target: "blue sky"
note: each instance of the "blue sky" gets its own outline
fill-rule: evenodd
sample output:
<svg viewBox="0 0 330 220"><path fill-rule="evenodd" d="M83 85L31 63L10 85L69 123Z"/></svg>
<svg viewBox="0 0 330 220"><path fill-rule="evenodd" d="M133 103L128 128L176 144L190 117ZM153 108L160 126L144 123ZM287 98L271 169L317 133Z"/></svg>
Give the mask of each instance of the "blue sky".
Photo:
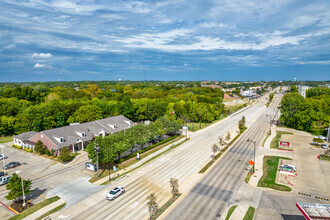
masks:
<svg viewBox="0 0 330 220"><path fill-rule="evenodd" d="M295 77L299 80L330 80L330 1L306 0L276 0L272 1L256 0L204 0L120 1L112 0L105 1L29 0L0 0L0 81L18 82L23 81L89 80L173 80L289 80Z"/></svg>

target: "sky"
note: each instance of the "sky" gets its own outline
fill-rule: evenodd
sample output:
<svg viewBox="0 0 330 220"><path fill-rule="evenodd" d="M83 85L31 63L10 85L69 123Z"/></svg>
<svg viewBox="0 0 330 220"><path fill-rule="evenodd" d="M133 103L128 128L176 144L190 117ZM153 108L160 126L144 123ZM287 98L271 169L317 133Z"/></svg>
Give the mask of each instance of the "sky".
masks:
<svg viewBox="0 0 330 220"><path fill-rule="evenodd" d="M326 0L203 0L151 0L147 1L87 0L22 0L0 0L0 82L100 80L202 80L237 81L286 80L330 80L330 1Z"/></svg>

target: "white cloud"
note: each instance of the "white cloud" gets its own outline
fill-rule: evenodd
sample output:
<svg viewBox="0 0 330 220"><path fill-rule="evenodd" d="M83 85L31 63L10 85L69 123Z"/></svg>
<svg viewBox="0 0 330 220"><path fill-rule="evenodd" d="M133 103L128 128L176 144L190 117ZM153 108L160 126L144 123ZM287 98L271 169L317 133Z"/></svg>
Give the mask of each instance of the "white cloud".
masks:
<svg viewBox="0 0 330 220"><path fill-rule="evenodd" d="M51 53L38 53L40 54L36 53L33 53L32 58L41 58L46 59L54 57L53 56Z"/></svg>
<svg viewBox="0 0 330 220"><path fill-rule="evenodd" d="M44 64L36 63L35 65L34 63L34 68L42 68L47 66Z"/></svg>

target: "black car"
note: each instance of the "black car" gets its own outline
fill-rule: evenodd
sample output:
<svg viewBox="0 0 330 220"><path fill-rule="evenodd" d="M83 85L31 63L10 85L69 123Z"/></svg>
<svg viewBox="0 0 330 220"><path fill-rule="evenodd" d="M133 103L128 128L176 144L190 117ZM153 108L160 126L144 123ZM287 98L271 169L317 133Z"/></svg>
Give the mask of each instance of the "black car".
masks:
<svg viewBox="0 0 330 220"><path fill-rule="evenodd" d="M0 173L0 177L7 175L7 173L2 171Z"/></svg>
<svg viewBox="0 0 330 220"><path fill-rule="evenodd" d="M12 168L22 165L18 162L11 162L9 163L4 166L4 170L9 169L7 168Z"/></svg>

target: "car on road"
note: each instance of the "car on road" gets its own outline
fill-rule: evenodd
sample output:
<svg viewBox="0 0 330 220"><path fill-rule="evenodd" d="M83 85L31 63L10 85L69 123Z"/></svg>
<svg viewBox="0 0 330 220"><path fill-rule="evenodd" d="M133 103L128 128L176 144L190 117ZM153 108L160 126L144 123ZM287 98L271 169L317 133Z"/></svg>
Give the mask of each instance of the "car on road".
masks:
<svg viewBox="0 0 330 220"><path fill-rule="evenodd" d="M7 164L2 168L5 170L7 169L16 167L22 165L18 162L11 162Z"/></svg>
<svg viewBox="0 0 330 220"><path fill-rule="evenodd" d="M0 154L0 160L2 160L8 158L5 154Z"/></svg>
<svg viewBox="0 0 330 220"><path fill-rule="evenodd" d="M327 149L328 148L327 144L321 144L321 148L323 149Z"/></svg>
<svg viewBox="0 0 330 220"><path fill-rule="evenodd" d="M0 177L0 185L4 185L8 183L11 176L2 176L4 177Z"/></svg>
<svg viewBox="0 0 330 220"><path fill-rule="evenodd" d="M122 186L118 186L116 187L109 192L106 196L106 199L109 200L113 200L117 197L124 193L125 191L123 187Z"/></svg>

